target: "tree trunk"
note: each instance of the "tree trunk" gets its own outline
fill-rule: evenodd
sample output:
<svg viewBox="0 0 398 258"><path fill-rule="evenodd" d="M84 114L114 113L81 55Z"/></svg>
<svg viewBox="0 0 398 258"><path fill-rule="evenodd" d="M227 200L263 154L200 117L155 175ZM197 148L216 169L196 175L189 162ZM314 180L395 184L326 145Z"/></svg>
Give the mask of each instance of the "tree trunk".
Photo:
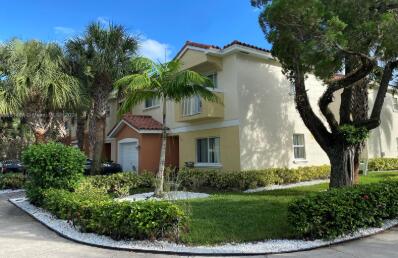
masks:
<svg viewBox="0 0 398 258"><path fill-rule="evenodd" d="M101 117L103 118L99 118L96 122L96 128L95 135L96 141L94 146L93 159L91 171L91 174L100 174L101 170L101 164L103 149L105 137L104 133L105 131L105 126L106 124L105 117Z"/></svg>
<svg viewBox="0 0 398 258"><path fill-rule="evenodd" d="M88 133L88 145L89 149L88 152L88 156L92 159L93 159L94 153L94 147L96 143L96 126L97 119L95 115L95 110L94 103L90 110L88 116L88 126L89 124Z"/></svg>
<svg viewBox="0 0 398 258"><path fill-rule="evenodd" d="M337 187L352 186L354 182L354 170L355 146L346 146L340 143L338 146L331 149L328 154L331 164L330 188Z"/></svg>
<svg viewBox="0 0 398 258"><path fill-rule="evenodd" d="M84 135L86 122L87 118L85 114L84 117L82 114L78 113L76 123L77 123L76 130L77 143L80 150L83 151L84 151Z"/></svg>
<svg viewBox="0 0 398 258"><path fill-rule="evenodd" d="M157 196L161 196L163 195L164 181L164 175L165 165L166 153L167 137L166 116L166 100L167 99L163 98L163 106L162 127L161 146L160 159L159 168L156 178L157 176L157 182L155 191L155 195Z"/></svg>

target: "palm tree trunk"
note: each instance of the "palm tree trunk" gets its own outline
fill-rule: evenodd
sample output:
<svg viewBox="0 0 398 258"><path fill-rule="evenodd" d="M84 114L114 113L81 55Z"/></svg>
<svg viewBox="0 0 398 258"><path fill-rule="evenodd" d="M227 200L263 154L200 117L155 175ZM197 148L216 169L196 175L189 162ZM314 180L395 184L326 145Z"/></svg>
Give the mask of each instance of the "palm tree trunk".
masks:
<svg viewBox="0 0 398 258"><path fill-rule="evenodd" d="M82 151L84 151L84 136L85 128L87 117L86 115L83 115L79 113L77 115L77 119L76 124L77 122L76 131L76 136L78 144L79 149Z"/></svg>
<svg viewBox="0 0 398 258"><path fill-rule="evenodd" d="M104 136L106 122L104 117L102 117L97 120L96 125L97 125L95 134L96 136L96 142L94 146L93 160L92 165L92 169L91 173L94 174L100 174L101 170L101 161L103 152L103 148L105 140L105 134Z"/></svg>
<svg viewBox="0 0 398 258"><path fill-rule="evenodd" d="M166 100L163 96L162 125L161 148L160 157L159 169L157 175L157 182L155 191L155 195L157 196L161 196L163 195L164 177L165 164L166 154L167 136L166 117Z"/></svg>

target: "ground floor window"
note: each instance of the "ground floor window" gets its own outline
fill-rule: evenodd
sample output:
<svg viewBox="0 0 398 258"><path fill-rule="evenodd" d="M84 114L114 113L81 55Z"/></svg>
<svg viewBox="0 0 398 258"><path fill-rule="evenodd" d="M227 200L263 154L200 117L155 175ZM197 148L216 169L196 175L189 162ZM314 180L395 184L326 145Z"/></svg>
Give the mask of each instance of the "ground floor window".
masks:
<svg viewBox="0 0 398 258"><path fill-rule="evenodd" d="M304 134L294 134L293 137L293 145L294 155L294 159L304 159L306 158L305 147Z"/></svg>
<svg viewBox="0 0 398 258"><path fill-rule="evenodd" d="M201 138L196 140L196 148L197 162L200 163L220 163L220 138L218 137L210 137L208 138Z"/></svg>

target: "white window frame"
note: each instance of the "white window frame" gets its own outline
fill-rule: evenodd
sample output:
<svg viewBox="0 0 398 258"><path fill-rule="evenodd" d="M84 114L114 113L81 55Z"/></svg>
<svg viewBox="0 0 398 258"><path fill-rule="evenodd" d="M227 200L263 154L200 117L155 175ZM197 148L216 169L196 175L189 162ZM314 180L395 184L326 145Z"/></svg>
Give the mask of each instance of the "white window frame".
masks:
<svg viewBox="0 0 398 258"><path fill-rule="evenodd" d="M305 139L305 134L295 133L293 135L293 154L294 160L301 161L305 161L307 160L306 157ZM295 157L295 149L297 148L303 148L304 150L304 157ZM298 135L296 136L302 135L303 139L303 144L297 144L297 146L294 142L294 138L296 135Z"/></svg>
<svg viewBox="0 0 398 258"><path fill-rule="evenodd" d="M216 71L208 73L205 74L205 76L213 82L213 86L215 87L208 87L211 89L215 89L215 90L219 88L218 85L218 75ZM213 78L208 78L211 77Z"/></svg>
<svg viewBox="0 0 398 258"><path fill-rule="evenodd" d="M158 98L149 98L144 101L144 109L150 109L160 107L160 102ZM148 104L149 101L150 103L150 105L146 105Z"/></svg>
<svg viewBox="0 0 398 258"><path fill-rule="evenodd" d="M182 114L184 117L187 116L191 116L199 114L202 112L202 101L200 97L198 96L192 96L194 97L184 99L181 103Z"/></svg>
<svg viewBox="0 0 398 258"><path fill-rule="evenodd" d="M398 112L398 96L394 96L393 94L392 99L392 104L393 112Z"/></svg>
<svg viewBox="0 0 398 258"><path fill-rule="evenodd" d="M220 137L215 136L213 137L208 137L196 138L195 141L195 158L196 160L195 167L222 167L221 163L221 141ZM199 162L198 157L198 142L202 140L206 140L208 149L207 150L207 162ZM215 152L217 150L215 149L210 149L210 145L209 143L210 139L218 139L218 154L216 155L215 156L219 159L214 162L210 162L211 153Z"/></svg>

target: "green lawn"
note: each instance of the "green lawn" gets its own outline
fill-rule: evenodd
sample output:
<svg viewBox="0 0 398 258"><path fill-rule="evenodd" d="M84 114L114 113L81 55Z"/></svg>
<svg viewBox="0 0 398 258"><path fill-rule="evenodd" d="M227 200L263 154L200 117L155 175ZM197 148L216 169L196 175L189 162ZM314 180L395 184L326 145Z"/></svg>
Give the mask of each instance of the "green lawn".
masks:
<svg viewBox="0 0 398 258"><path fill-rule="evenodd" d="M248 194L238 193L226 193L214 194L211 198L192 200L178 203L190 213L189 232L183 233L181 240L188 244L197 245L201 244L210 245L226 242L243 242L270 239L291 238L295 236L287 221L287 208L289 203L294 200L305 195L312 193L327 190L328 184L319 184L319 185L299 187L289 189L269 191L265 192ZM366 176L361 176L361 184L373 183L385 180L398 180L398 172L374 172Z"/></svg>

